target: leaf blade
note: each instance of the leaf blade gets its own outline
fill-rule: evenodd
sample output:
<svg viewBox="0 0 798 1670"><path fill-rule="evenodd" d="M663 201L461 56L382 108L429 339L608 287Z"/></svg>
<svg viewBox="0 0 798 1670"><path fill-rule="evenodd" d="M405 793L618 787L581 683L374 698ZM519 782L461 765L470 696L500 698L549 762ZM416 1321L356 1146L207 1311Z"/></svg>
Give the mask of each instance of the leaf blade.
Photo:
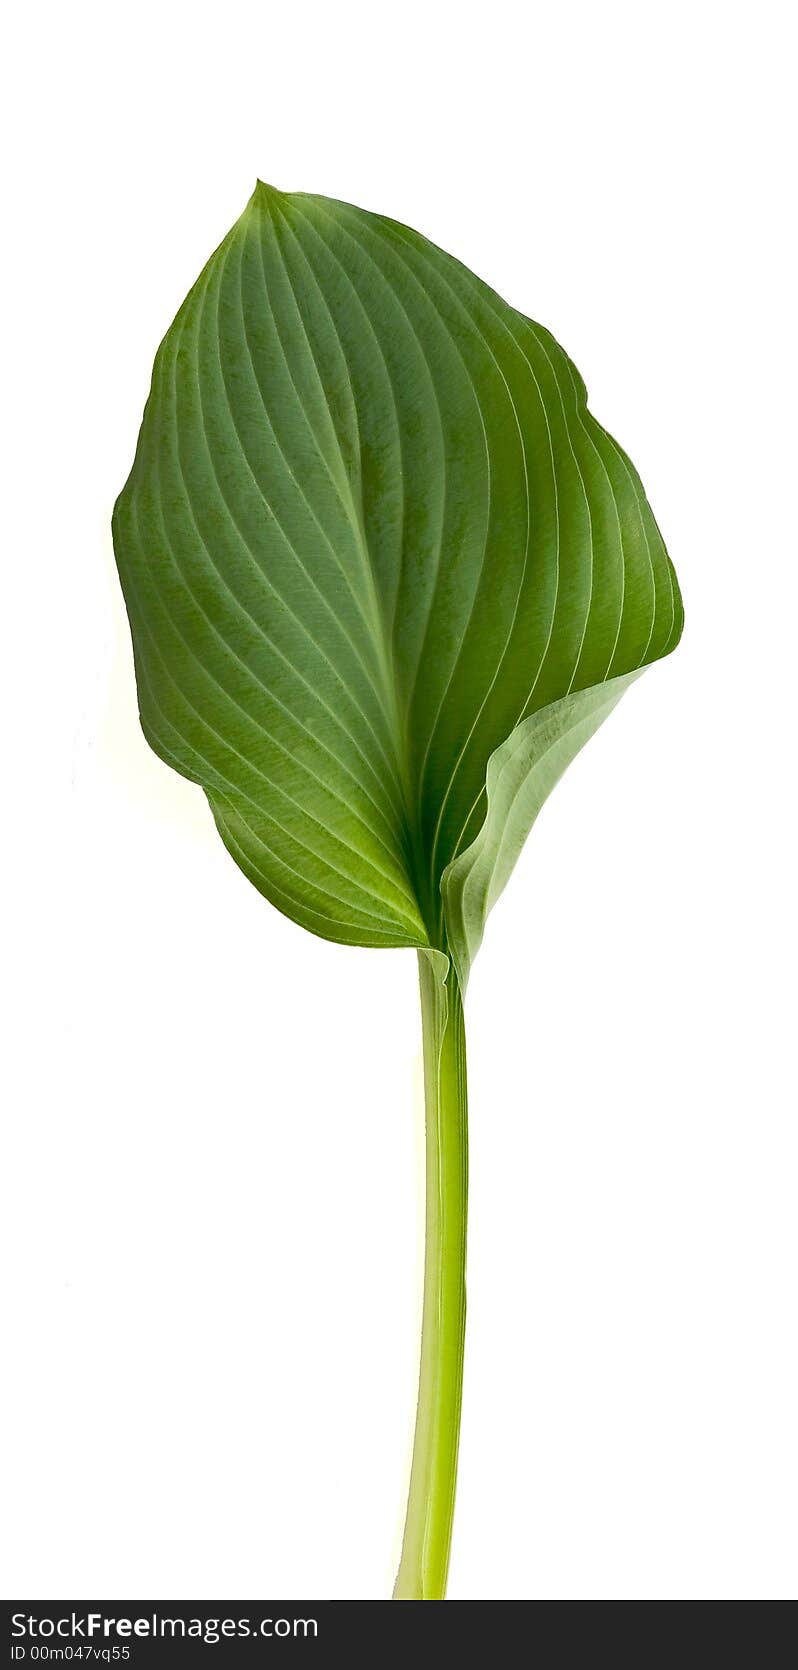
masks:
<svg viewBox="0 0 798 1670"><path fill-rule="evenodd" d="M550 768L607 704L605 690L674 647L683 621L678 585L636 471L588 411L583 381L550 334L515 311L458 262L409 228L338 202L261 187L200 276L159 349L134 467L114 513L115 546L133 633L142 724L157 753L206 790L224 844L262 893L312 931L351 943L454 947L462 980L485 923L480 916L546 778L532 741L563 725L548 751ZM496 818L523 759L528 769L500 831Z"/></svg>

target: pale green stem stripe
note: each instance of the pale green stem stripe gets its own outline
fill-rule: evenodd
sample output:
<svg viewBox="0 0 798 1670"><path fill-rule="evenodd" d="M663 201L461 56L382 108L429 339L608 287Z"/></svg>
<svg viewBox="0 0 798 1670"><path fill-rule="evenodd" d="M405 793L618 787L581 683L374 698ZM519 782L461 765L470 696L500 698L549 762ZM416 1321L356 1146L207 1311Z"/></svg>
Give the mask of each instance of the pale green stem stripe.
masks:
<svg viewBox="0 0 798 1670"><path fill-rule="evenodd" d="M467 1096L465 1039L462 996L452 967L444 988L429 956L420 952L419 963L423 1033L426 1122L426 1248L419 1394L404 1541L394 1592L394 1599L443 1599L446 1589L455 1494L460 1422L466 1302L465 1283L467 1192Z"/></svg>

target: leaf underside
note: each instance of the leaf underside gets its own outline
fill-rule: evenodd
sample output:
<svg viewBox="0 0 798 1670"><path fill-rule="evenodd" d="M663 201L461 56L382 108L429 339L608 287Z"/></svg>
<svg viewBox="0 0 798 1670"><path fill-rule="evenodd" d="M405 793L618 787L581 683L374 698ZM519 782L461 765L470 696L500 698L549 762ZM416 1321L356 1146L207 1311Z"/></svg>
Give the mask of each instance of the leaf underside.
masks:
<svg viewBox="0 0 798 1670"><path fill-rule="evenodd" d="M488 912L550 787L638 670L674 648L682 628L682 607L675 575L634 466L588 411L581 376L549 333L511 308L462 265L407 227L326 198L278 193L260 184L243 214L204 269L158 350L133 470L114 511L115 549L132 628L142 726L155 752L206 791L223 842L258 889L287 915L322 937L366 946L437 946L452 954L464 983Z"/></svg>

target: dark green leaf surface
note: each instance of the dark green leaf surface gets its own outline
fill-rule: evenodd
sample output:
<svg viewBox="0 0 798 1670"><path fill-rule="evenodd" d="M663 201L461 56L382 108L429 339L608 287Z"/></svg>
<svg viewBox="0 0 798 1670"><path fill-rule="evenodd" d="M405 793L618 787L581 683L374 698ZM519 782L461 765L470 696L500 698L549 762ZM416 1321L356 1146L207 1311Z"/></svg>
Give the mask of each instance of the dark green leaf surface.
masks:
<svg viewBox="0 0 798 1670"><path fill-rule="evenodd" d="M458 262L403 225L318 196L284 195L259 185L245 212L206 266L159 349L133 470L115 509L115 548L131 621L143 728L157 754L205 789L227 849L263 894L293 919L326 938L366 945L438 946L452 953L463 984L488 912L550 787L636 671L674 648L683 624L678 584L638 477L628 458L588 412L582 378L549 333L511 308Z"/></svg>

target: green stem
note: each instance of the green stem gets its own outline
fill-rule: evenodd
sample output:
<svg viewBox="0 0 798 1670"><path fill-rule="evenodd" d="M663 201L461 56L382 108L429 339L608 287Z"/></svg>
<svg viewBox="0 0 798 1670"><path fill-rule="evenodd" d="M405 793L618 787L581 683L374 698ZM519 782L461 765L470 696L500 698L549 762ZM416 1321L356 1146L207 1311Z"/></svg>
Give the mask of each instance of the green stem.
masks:
<svg viewBox="0 0 798 1670"><path fill-rule="evenodd" d="M446 1588L455 1493L461 1406L466 1297L465 1282L467 1188L467 1100L465 1039L462 998L453 967L444 985L435 966L438 956L420 952L419 967L423 1033L426 1122L426 1247L419 1393L409 1493L401 1560L394 1590L394 1599L443 1599Z"/></svg>

